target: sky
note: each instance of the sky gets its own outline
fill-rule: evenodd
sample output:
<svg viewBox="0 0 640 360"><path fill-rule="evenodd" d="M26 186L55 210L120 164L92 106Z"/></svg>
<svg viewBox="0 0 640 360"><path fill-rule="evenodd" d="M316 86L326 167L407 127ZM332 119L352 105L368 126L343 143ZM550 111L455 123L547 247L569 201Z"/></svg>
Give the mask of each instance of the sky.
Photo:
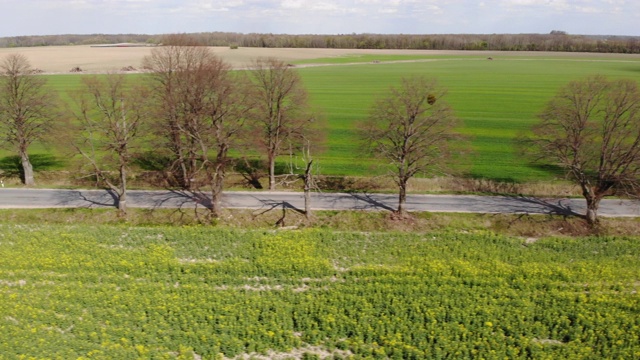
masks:
<svg viewBox="0 0 640 360"><path fill-rule="evenodd" d="M363 33L394 34L441 34L548 33L554 30L564 31L570 34L601 35L625 35L640 36L640 0L484 0L478 1L456 0L64 0L0 0L0 36L75 34L156 34L224 31L246 33L303 34L340 34Z"/></svg>

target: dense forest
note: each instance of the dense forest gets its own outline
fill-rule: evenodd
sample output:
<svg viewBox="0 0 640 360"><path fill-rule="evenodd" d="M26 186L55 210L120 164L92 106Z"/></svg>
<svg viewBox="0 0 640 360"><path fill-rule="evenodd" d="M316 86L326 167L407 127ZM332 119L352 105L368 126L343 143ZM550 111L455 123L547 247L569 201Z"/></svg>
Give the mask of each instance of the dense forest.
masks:
<svg viewBox="0 0 640 360"><path fill-rule="evenodd" d="M329 48L352 49L406 49L429 50L482 50L505 51L552 51L575 52L624 53L640 53L640 37L626 36L606 36L572 35L562 31L555 30L548 34L444 34L422 35L394 34L351 34L329 35L302 35L213 32L191 34L201 45L280 48ZM124 34L115 35L101 34L89 35L53 35L8 37L0 38L0 47L21 47L67 45L86 45L90 44L129 43L158 44L163 43L164 35Z"/></svg>

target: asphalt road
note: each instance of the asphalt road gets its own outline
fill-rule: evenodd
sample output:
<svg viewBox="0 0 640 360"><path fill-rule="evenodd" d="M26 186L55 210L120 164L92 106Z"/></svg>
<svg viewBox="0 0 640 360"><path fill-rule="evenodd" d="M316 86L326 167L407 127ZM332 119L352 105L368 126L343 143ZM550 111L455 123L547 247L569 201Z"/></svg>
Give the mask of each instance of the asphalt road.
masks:
<svg viewBox="0 0 640 360"><path fill-rule="evenodd" d="M406 208L410 211L490 213L508 213L553 214L567 215L584 214L586 202L582 199L549 199L514 196L435 195L408 195ZM98 208L115 206L115 198L110 192L103 190L73 190L0 188L0 208L58 208L73 207ZM397 205L397 196L392 194L342 193L312 193L312 209L317 210L366 210L385 211L394 210ZM223 196L223 206L229 208L267 209L284 207L304 209L303 193L287 192L225 192ZM204 195L181 191L144 191L130 190L128 194L127 206L142 208L167 208L207 206L208 200ZM599 216L622 217L640 217L640 203L627 200L604 199L599 210Z"/></svg>

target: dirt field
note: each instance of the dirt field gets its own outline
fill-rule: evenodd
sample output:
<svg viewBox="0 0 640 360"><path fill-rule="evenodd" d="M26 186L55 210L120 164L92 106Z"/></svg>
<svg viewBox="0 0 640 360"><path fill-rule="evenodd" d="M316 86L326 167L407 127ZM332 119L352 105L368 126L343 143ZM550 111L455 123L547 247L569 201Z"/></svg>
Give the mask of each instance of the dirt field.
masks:
<svg viewBox="0 0 640 360"><path fill-rule="evenodd" d="M73 67L79 67L85 72L99 72L116 71L128 66L140 68L143 57L151 53L153 47L101 47L79 46L56 46L54 47L8 48L0 49L0 58L12 53L20 53L26 56L34 68L42 70L46 73L68 73ZM347 54L376 52L371 50L315 49L291 49L241 48L232 51L229 47L212 47L211 49L237 69L245 67L254 59L260 57L276 57L286 61L338 56ZM419 51L408 51L405 53L422 53Z"/></svg>
<svg viewBox="0 0 640 360"><path fill-rule="evenodd" d="M68 73L73 67L79 67L85 72L99 72L116 71L129 66L140 69L143 57L150 54L154 47L101 47L79 46L56 46L54 47L11 48L0 49L0 57L13 53L20 53L26 56L34 68L42 70L46 73ZM213 51L237 69L244 68L254 59L260 57L274 57L287 61L331 57L352 54L376 53L381 54L425 54L425 51L411 51L332 49L249 48L241 48L233 50L228 47L211 47Z"/></svg>
<svg viewBox="0 0 640 360"><path fill-rule="evenodd" d="M140 68L143 57L151 53L153 47L101 47L79 46L55 46L53 47L7 48L0 49L0 59L10 53L20 53L26 56L34 67L48 73L69 73L72 68L79 67L86 73L95 73L113 71L117 71L125 67ZM491 56L507 55L521 57L528 57L549 56L551 53L537 52L504 52L454 51L404 50L366 50L344 49L302 49L280 48L241 48L233 50L228 47L212 47L213 51L237 69L245 68L254 59L260 57L276 57L286 61L343 56L350 54L409 54L432 55L455 54ZM597 57L603 57L633 59L640 59L640 55L608 54L597 54ZM554 56L579 57L590 56L596 56L596 54L572 53L553 53Z"/></svg>

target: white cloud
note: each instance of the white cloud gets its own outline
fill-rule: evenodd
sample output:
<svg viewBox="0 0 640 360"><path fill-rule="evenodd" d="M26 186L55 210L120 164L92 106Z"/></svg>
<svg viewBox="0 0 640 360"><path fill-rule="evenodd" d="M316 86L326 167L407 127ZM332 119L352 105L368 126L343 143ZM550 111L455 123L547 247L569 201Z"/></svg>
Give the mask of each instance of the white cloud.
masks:
<svg viewBox="0 0 640 360"><path fill-rule="evenodd" d="M597 14L602 12L602 9L600 9L593 7L576 7L576 10L579 12L593 14Z"/></svg>
<svg viewBox="0 0 640 360"><path fill-rule="evenodd" d="M311 10L320 11L328 11L333 12L340 11L342 8L337 5L337 4L329 2L321 2L315 3L315 1L313 5L311 5Z"/></svg>
<svg viewBox="0 0 640 360"><path fill-rule="evenodd" d="M304 1L302 0L285 0L281 2L281 7L285 9L300 9L303 7L304 3Z"/></svg>
<svg viewBox="0 0 640 360"><path fill-rule="evenodd" d="M640 35L640 28L637 24L640 13L640 1L622 0L482 0L478 2L465 0L221 0L0 0L3 8L12 10L0 12L0 36L27 34L90 33L100 32L119 33L133 32L150 33L205 31L267 32L282 33L350 33L354 32L395 33L504 33L548 32L553 29L561 29L573 33L617 34Z"/></svg>

